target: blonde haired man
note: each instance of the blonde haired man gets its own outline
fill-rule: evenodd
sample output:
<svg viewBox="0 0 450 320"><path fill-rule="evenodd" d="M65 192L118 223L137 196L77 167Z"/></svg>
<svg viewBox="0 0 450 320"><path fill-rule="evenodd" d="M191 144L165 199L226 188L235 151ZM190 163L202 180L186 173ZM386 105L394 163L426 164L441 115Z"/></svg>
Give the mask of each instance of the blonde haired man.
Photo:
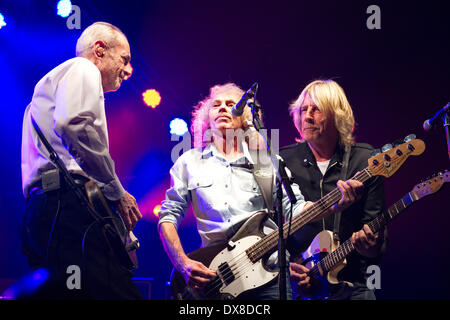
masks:
<svg viewBox="0 0 450 320"><path fill-rule="evenodd" d="M342 88L334 80L316 80L307 85L290 107L290 113L300 136L296 144L281 148L280 152L300 189L308 201L316 201L332 190L338 180L346 180L367 167L367 163L372 147L366 144L355 143L353 133L355 122L352 109ZM366 287L366 267L378 262L384 250L386 241L383 233L375 236L366 224L383 211L385 204L384 190L381 178L375 177L366 182L362 199L340 213L309 224L299 230L293 237L293 251L298 254L306 250L316 234L323 230L329 230L337 233L341 243L350 237L358 253L348 257L348 265L340 274L340 279L355 283L355 289L352 294L351 299L375 299L374 292ZM299 263L291 262L291 279L296 284L295 288L300 297L312 289L310 279L307 275L308 269ZM348 164L344 165L345 155L348 151Z"/></svg>

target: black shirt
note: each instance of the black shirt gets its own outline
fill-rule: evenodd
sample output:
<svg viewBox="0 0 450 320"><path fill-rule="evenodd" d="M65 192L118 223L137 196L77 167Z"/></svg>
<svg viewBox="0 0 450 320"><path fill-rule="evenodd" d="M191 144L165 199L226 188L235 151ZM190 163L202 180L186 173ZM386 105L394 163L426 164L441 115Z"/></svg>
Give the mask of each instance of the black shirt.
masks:
<svg viewBox="0 0 450 320"><path fill-rule="evenodd" d="M307 143L299 143L281 148L280 154L285 161L287 166L292 173L294 182L298 184L306 200L315 202L337 187L336 183L340 178L344 152L343 148L338 147L331 159L324 175L319 170L314 156ZM347 209L342 212L339 231L339 236L341 243L351 237L352 233L360 230L364 225L373 219L385 209L385 199L383 179L378 176L371 178L364 183L364 196ZM298 255L306 250L315 236L324 229L333 231L334 221L334 215L330 215L322 220L310 223L301 228L291 237L289 246L292 256ZM348 281L365 283L367 267L372 264L377 264L385 248L386 242L386 237L379 257L371 259L360 255L355 251L347 257L347 266L339 274L339 279ZM351 147L347 176L342 180L348 180L358 172L364 170L368 165L368 160L373 149L370 145L357 143Z"/></svg>

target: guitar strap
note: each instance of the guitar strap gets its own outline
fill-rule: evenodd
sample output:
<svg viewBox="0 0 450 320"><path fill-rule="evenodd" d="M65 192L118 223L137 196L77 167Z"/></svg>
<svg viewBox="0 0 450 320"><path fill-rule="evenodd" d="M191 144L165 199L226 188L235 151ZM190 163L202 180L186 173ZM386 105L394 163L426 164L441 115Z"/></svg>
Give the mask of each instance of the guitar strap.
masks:
<svg viewBox="0 0 450 320"><path fill-rule="evenodd" d="M274 175L273 166L270 158L265 149L263 150L249 150L251 156L254 163L252 166L252 172L255 179L260 189L270 216L273 218L274 211L273 208L273 195Z"/></svg>
<svg viewBox="0 0 450 320"><path fill-rule="evenodd" d="M104 222L103 217L96 212L94 208L91 206L87 197L78 187L73 178L61 160L56 152L50 144L44 135L35 121L32 115L30 115L32 123L40 139L49 153L50 159L63 175L64 179L71 189L79 199L81 204L85 206L88 210L91 215L96 221L100 222Z"/></svg>
<svg viewBox="0 0 450 320"><path fill-rule="evenodd" d="M131 268L131 266L128 262L128 258L127 250L117 230L98 213L90 203L86 195L76 184L73 178L56 152L47 140L32 116L31 117L32 123L40 139L49 153L50 155L50 159L61 172L65 181L80 201L80 204L86 208L88 212L95 222L100 224L104 231L103 233L110 248L122 248L119 252L115 251L118 255L119 260L124 263L127 268Z"/></svg>
<svg viewBox="0 0 450 320"><path fill-rule="evenodd" d="M351 148L350 146L346 146L343 158L343 163L339 180L341 180L345 181L347 175L349 159ZM341 212L336 212L334 217L333 237L335 241L340 241L339 237L339 233L341 216Z"/></svg>

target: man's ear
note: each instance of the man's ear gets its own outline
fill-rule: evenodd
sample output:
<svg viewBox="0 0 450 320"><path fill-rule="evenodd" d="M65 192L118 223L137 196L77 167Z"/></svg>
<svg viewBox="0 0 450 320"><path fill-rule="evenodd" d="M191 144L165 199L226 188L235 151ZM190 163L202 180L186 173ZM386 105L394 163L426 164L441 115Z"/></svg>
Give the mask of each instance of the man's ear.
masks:
<svg viewBox="0 0 450 320"><path fill-rule="evenodd" d="M94 53L95 57L100 58L104 57L106 49L106 45L104 41L99 40L94 43Z"/></svg>

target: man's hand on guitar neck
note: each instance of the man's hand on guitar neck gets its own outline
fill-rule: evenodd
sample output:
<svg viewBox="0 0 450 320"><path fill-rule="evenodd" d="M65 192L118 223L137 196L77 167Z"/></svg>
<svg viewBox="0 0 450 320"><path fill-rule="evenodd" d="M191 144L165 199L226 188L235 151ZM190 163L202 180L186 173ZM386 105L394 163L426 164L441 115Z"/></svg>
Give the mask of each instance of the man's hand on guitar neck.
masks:
<svg viewBox="0 0 450 320"><path fill-rule="evenodd" d="M361 230L352 234L351 241L355 248L358 253L362 255L367 257L372 258L376 257L379 253L384 240L384 228L377 233L375 235L370 228L366 223Z"/></svg>
<svg viewBox="0 0 450 320"><path fill-rule="evenodd" d="M341 194L341 199L337 203L333 205L321 214L313 219L312 221L318 221L329 215L346 209L361 198L364 191L364 186L362 182L355 180L349 179L351 180L343 181L339 180L337 183L337 187ZM303 209L306 209L313 204L308 201Z"/></svg>
<svg viewBox="0 0 450 320"><path fill-rule="evenodd" d="M128 231L132 231L137 223L142 217L142 215L139 210L136 200L132 195L125 191L125 195L120 199L118 206L118 211L123 220L126 227Z"/></svg>

